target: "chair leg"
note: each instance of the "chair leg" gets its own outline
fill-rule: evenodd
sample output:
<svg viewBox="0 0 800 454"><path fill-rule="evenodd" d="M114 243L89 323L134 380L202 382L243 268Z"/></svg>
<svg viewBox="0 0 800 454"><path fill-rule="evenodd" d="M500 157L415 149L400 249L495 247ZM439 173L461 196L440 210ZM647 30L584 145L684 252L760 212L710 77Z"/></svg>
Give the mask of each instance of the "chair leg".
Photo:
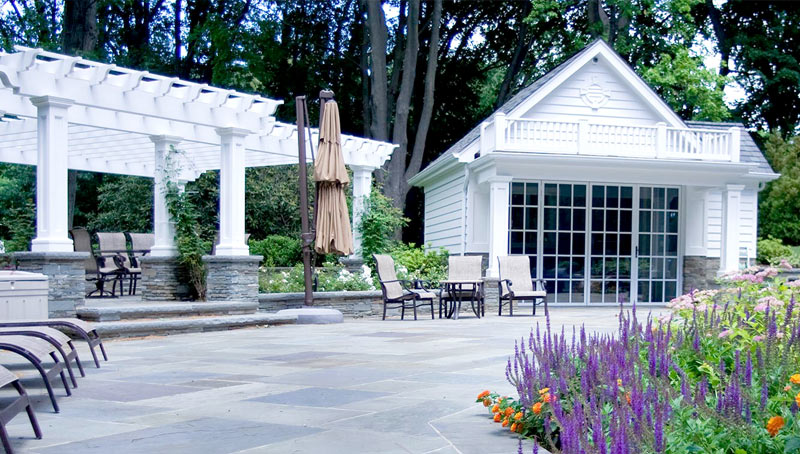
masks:
<svg viewBox="0 0 800 454"><path fill-rule="evenodd" d="M499 298L498 312L498 316L502 316L502 308L504 304L502 298Z"/></svg>
<svg viewBox="0 0 800 454"><path fill-rule="evenodd" d="M531 315L535 316L536 314L536 307L538 299L539 298L534 298L533 303L533 314Z"/></svg>
<svg viewBox="0 0 800 454"><path fill-rule="evenodd" d="M28 395L22 386L18 381L14 381L13 385L21 397L25 399L26 407L26 412L28 416L35 435L37 439L42 439L42 434L37 420Z"/></svg>
<svg viewBox="0 0 800 454"><path fill-rule="evenodd" d="M513 303L514 299L513 296L509 298L509 315L513 317Z"/></svg>
<svg viewBox="0 0 800 454"><path fill-rule="evenodd" d="M382 320L385 320L386 318L387 303L384 300L383 309L383 315Z"/></svg>
<svg viewBox="0 0 800 454"><path fill-rule="evenodd" d="M417 304L418 300L414 299L412 304L413 304L414 319L416 322L417 318Z"/></svg>
<svg viewBox="0 0 800 454"><path fill-rule="evenodd" d="M6 453L9 454L13 454L13 451L9 441L7 432L4 424L0 423L0 440L2 440L2 444Z"/></svg>
<svg viewBox="0 0 800 454"><path fill-rule="evenodd" d="M77 366L82 377L85 377L86 375L77 351L74 346L72 341L71 340L67 343L73 353L74 351L74 356L75 362Z"/></svg>
<svg viewBox="0 0 800 454"><path fill-rule="evenodd" d="M99 337L97 337L98 345L101 351L103 357L106 362L108 361L108 358L103 344L101 338L100 340L99 335L95 334Z"/></svg>
<svg viewBox="0 0 800 454"><path fill-rule="evenodd" d="M404 320L404 315L406 306L404 301L402 301L401 304L401 320Z"/></svg>
<svg viewBox="0 0 800 454"><path fill-rule="evenodd" d="M435 320L434 312L434 308L433 299L430 299L431 316L432 320Z"/></svg>

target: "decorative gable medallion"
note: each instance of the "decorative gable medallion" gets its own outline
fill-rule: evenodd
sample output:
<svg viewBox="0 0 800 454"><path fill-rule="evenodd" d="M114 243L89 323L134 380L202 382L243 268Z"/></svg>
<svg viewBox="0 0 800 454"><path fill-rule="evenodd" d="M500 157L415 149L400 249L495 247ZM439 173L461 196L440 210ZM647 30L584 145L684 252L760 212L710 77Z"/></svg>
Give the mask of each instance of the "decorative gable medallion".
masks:
<svg viewBox="0 0 800 454"><path fill-rule="evenodd" d="M603 88L597 80L597 76L593 76L590 84L581 89L581 99L585 104L594 110L596 110L605 105L609 100L611 95L609 90Z"/></svg>

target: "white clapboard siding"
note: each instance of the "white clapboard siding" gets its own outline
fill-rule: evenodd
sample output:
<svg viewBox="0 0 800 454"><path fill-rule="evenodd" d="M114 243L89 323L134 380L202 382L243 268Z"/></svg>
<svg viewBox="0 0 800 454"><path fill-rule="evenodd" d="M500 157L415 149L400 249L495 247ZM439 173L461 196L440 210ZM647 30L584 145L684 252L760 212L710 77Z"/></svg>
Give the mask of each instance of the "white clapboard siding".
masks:
<svg viewBox="0 0 800 454"><path fill-rule="evenodd" d="M740 216L739 232L740 234L740 249L747 249L750 258L755 258L757 238L757 201L758 199L756 190L745 190L741 193Z"/></svg>
<svg viewBox="0 0 800 454"><path fill-rule="evenodd" d="M452 253L460 253L462 245L463 188L464 182L464 175L460 172L456 172L443 176L434 184L425 187L424 237L425 243L437 248L443 247Z"/></svg>
<svg viewBox="0 0 800 454"><path fill-rule="evenodd" d="M721 257L722 237L722 194L720 190L714 190L707 193L706 205L707 251L707 257Z"/></svg>
<svg viewBox="0 0 800 454"><path fill-rule="evenodd" d="M608 124L643 125L651 125L664 120L649 104L632 90L615 72L604 59L599 58L597 63L589 62L526 113L521 112L517 113L525 118L555 121L576 121L584 119L594 122ZM582 90L596 84L610 95L607 102L597 109L592 109L581 97Z"/></svg>

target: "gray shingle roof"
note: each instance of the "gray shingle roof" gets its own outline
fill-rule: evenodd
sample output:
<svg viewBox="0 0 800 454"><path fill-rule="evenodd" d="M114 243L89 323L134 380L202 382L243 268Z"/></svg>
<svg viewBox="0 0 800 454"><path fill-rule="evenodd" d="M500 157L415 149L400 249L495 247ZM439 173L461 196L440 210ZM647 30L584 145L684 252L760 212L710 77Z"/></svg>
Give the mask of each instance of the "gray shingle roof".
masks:
<svg viewBox="0 0 800 454"><path fill-rule="evenodd" d="M741 149L740 158L741 162L757 164L756 173L775 173L767 161L763 153L742 124L738 123L685 121L690 128L707 129L727 129L733 126L739 126L741 130ZM592 46L593 42L547 73L521 90L487 118L491 118L497 113L508 114L536 92L566 68L569 64L582 55ZM459 153L480 137L480 123L428 165L426 169L452 158L454 154Z"/></svg>
<svg viewBox="0 0 800 454"><path fill-rule="evenodd" d="M774 174L775 173L766 159L763 153L743 124L737 123L694 121L686 121L685 123L691 128L697 129L726 130L734 126L740 127L741 134L740 143L740 162L757 164L756 171L758 173Z"/></svg>

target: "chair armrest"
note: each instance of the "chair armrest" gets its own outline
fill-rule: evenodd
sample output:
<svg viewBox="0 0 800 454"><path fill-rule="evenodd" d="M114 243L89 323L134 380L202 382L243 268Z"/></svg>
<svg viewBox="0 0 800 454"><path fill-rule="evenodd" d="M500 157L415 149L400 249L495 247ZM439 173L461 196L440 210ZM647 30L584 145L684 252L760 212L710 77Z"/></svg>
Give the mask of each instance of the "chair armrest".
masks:
<svg viewBox="0 0 800 454"><path fill-rule="evenodd" d="M541 286L541 290L545 291L546 293L547 289L547 281L544 279L532 279L532 283L534 284L534 289L536 286L535 284L540 284Z"/></svg>

